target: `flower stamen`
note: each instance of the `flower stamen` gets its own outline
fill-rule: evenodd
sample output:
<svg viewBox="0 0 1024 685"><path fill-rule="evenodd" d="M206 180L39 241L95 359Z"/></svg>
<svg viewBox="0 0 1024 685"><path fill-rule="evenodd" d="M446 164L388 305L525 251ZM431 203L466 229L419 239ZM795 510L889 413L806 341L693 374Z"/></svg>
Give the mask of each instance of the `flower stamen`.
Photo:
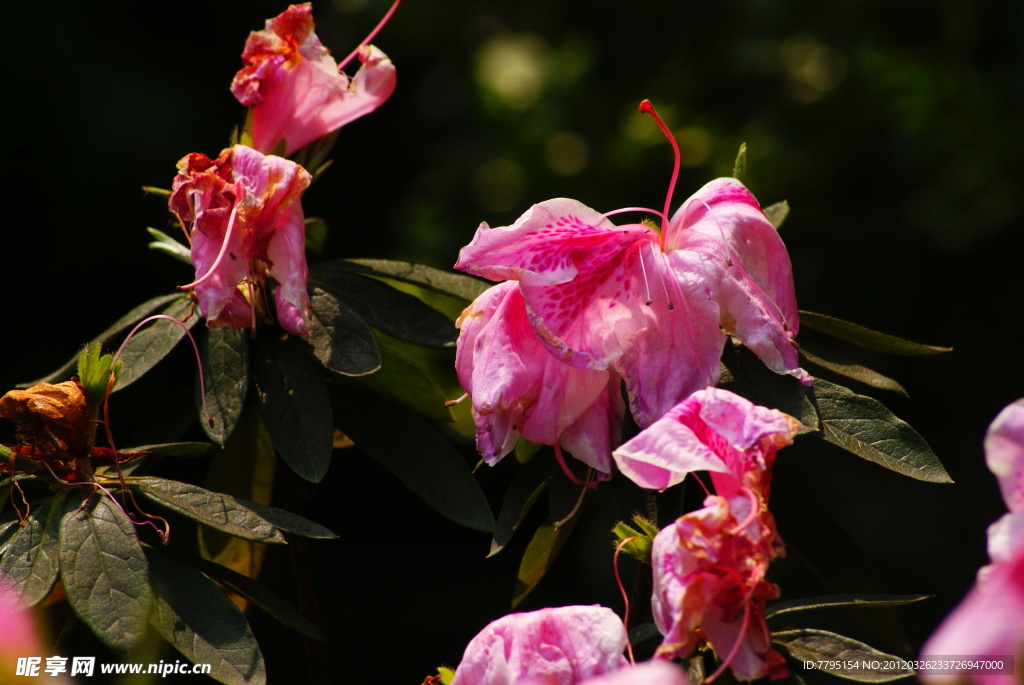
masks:
<svg viewBox="0 0 1024 685"><path fill-rule="evenodd" d="M374 28L346 58L338 63L338 70L341 71L347 63L353 59L359 52L363 48L370 43L377 34L386 24L399 6L401 0L395 0L391 7L385 15Z"/></svg>

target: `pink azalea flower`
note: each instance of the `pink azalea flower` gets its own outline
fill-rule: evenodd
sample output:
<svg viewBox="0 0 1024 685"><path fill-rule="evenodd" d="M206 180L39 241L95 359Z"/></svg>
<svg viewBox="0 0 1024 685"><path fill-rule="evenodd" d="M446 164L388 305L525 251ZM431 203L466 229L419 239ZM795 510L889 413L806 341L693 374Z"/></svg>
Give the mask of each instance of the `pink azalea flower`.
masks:
<svg viewBox="0 0 1024 685"><path fill-rule="evenodd" d="M238 145L224 150L215 161L200 153L194 153L180 160L169 206L184 224L190 223L191 254L198 278L182 289L194 289L201 312L211 327L226 326L241 328L256 325L257 309L263 310L265 280L268 275L278 283L274 297L279 324L289 333L301 335L309 332L309 305L306 283L308 273L304 247L304 220L300 196L310 182L310 175L300 166L284 158L264 155L248 147Z"/></svg>
<svg viewBox="0 0 1024 685"><path fill-rule="evenodd" d="M694 393L613 453L616 464L625 475L642 487L663 490L682 481L689 472L710 471L717 494L728 498L736 496L745 487L767 501L771 467L778 449L791 443L800 425L795 419L779 411L756 405L744 398L724 389L709 388Z"/></svg>
<svg viewBox="0 0 1024 685"><path fill-rule="evenodd" d="M561 445L574 456L604 474L611 474L611 448L620 438L624 411L617 375L608 370L580 369L568 366L549 354L531 327L523 298L516 283L506 282L488 289L464 311L457 323L460 333L457 345L456 368L461 384L472 399L478 449L484 460L493 465L513 448L520 435L537 444Z"/></svg>
<svg viewBox="0 0 1024 685"><path fill-rule="evenodd" d="M469 642L451 685L525 685L529 683L548 685L574 685L587 679L616 671L628 665L623 653L628 640L621 620L609 609L597 606L566 606L504 616L490 624Z"/></svg>
<svg viewBox="0 0 1024 685"><path fill-rule="evenodd" d="M975 585L956 609L949 615L922 649L922 659L960 654L982 659L988 656L1020 657L1024 652L1024 400L1019 400L1004 409L990 425L985 441L986 463L998 479L1003 497L1010 511L988 529L988 551L992 563L980 569ZM984 685L1010 685L1020 682L1013 673L989 673L985 674L969 674L969 679ZM920 679L930 682L959 682L965 678L962 674L923 672Z"/></svg>
<svg viewBox="0 0 1024 685"><path fill-rule="evenodd" d="M653 583L652 614L665 639L655 654L661 658L686 658L704 641L708 642L723 661L711 680L727 666L739 680L752 680L768 675L774 678L785 675L784 658L772 648L764 616L765 602L778 597L778 587L764 579L768 565L780 552L773 524L750 510L751 502L743 498L728 499L718 496L708 496L703 509L686 514L655 536L652 551Z"/></svg>
<svg viewBox="0 0 1024 685"><path fill-rule="evenodd" d="M651 661L632 667L625 667L611 674L587 680L580 685L688 685L688 680L685 673L678 667L665 661Z"/></svg>
<svg viewBox="0 0 1024 685"><path fill-rule="evenodd" d="M13 678L16 671L17 659L21 657L44 657L43 646L31 613L17 600L18 592L0 579L0 650L0 667L4 675L0 677L0 681L9 682L7 678Z"/></svg>
<svg viewBox="0 0 1024 685"><path fill-rule="evenodd" d="M535 205L511 226L492 228L482 223L471 243L462 250L455 268L494 280L519 280L531 323L542 343L558 358L577 368L613 369L624 378L634 419L646 427L691 393L718 381L726 330L737 336L775 372L811 380L799 366L794 340L799 325L789 258L778 234L747 189L735 179L718 179L704 186L669 219L668 206L678 170L678 157L664 211L661 231L641 223L616 226L604 215L574 200L559 198Z"/></svg>
<svg viewBox="0 0 1024 685"><path fill-rule="evenodd" d="M324 136L379 107L394 91L396 79L394 66L384 53L367 42L384 24L397 6L397 1L381 23L355 52L362 65L352 80L341 71L347 59L339 67L315 34L310 3L293 5L277 17L267 20L265 30L250 33L242 56L245 66L235 76L230 89L241 104L252 107L253 148L265 153L274 149L281 140L285 141L285 156Z"/></svg>

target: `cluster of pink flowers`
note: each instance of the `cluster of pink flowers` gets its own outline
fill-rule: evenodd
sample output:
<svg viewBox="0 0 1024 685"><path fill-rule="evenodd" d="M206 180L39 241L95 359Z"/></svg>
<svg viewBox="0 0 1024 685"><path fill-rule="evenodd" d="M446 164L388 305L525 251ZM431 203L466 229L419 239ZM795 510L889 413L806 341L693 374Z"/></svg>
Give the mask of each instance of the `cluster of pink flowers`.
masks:
<svg viewBox="0 0 1024 685"><path fill-rule="evenodd" d="M267 20L265 30L250 33L242 55L245 65L235 77L230 90L251 111L243 141L251 137L251 145L236 145L223 151L214 161L202 153L189 154L178 163L178 176L174 179L170 207L186 229L197 278L182 289L192 289L209 326L252 327L270 315L264 303L268 295L266 278L276 281L274 296L278 323L292 335L309 333L309 303L306 291L305 225L300 196L310 183L310 173L285 157L381 105L395 89L395 68L382 51L364 41L353 54L363 65L351 80L333 59L314 33L311 5L293 5L277 17Z"/></svg>
<svg viewBox="0 0 1024 685"><path fill-rule="evenodd" d="M1009 512L988 528L988 551L991 563L979 570L975 585L961 603L946 619L922 649L922 660L951 655L971 655L971 659L983 659L988 656L1017 657L1024 653L1024 400L1019 400L1004 409L990 425L985 441L986 464L998 480L1003 497ZM1012 672L971 675L972 679L986 685L1012 685L1020 681ZM964 678L958 675L921 673L922 679L933 683L958 682Z"/></svg>

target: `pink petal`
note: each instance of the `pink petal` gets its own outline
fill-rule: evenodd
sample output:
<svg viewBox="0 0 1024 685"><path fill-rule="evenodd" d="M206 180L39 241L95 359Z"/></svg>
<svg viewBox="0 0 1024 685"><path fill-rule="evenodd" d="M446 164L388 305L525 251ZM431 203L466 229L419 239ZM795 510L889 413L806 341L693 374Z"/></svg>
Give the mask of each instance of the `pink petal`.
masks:
<svg viewBox="0 0 1024 685"><path fill-rule="evenodd" d="M1003 409L989 427L985 440L986 463L989 469L997 477L1003 497L1008 509L1015 513L1024 513L1024 400L1019 400Z"/></svg>
<svg viewBox="0 0 1024 685"><path fill-rule="evenodd" d="M677 666L668 662L658 660L639 664L634 667L625 667L608 675L586 680L580 685L688 685L688 680L684 671Z"/></svg>
<svg viewBox="0 0 1024 685"><path fill-rule="evenodd" d="M1006 513L987 529L987 547L990 560L996 563L1008 561L1019 554L1024 553L1024 513Z"/></svg>
<svg viewBox="0 0 1024 685"><path fill-rule="evenodd" d="M627 639L621 620L609 609L597 606L569 606L507 615L493 622L471 640L456 671L453 685L510 685L529 682L534 679L547 685L573 685L587 678L617 671L628 664L623 654Z"/></svg>

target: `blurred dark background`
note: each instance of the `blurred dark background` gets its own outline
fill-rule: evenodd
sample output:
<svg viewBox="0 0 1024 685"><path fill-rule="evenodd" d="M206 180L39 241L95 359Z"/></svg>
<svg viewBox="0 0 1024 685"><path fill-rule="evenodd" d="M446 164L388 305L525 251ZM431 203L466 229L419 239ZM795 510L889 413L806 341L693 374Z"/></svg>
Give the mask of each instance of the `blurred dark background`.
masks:
<svg viewBox="0 0 1024 685"><path fill-rule="evenodd" d="M779 456L776 487L796 489L839 522L877 566L889 593L934 593L934 600L900 611L915 650L967 589L985 558L985 527L1005 511L981 453L984 430L1000 408L1024 394L1020 259L1024 245L1024 175L1020 162L1024 100L1024 6L1017 2L729 0L721 3L516 0L407 0L374 42L392 58L400 74L397 91L385 106L341 131L332 167L303 200L308 215L324 217L332 228L324 257L399 257L449 267L480 222L508 225L535 201L567 195L603 211L625 206L661 207L672 163L671 150L655 125L635 109L650 98L680 140L684 164L674 207L710 178L729 174L740 142L749 146L748 185L764 205L787 198L793 210L782 232L793 260L799 305L912 339L956 348L935 358L859 358L903 383L911 398L876 395L929 440L957 484L926 485L889 473L810 439ZM17 2L5 8L4 252L7 279L2 388L46 374L131 306L191 280L185 266L147 248L146 225L169 229L163 202L140 191L142 184L169 187L177 160L193 151L216 155L245 114L228 90L246 35L286 6L268 1ZM455 665L468 638L505 610L523 540L487 561L488 536L459 529L431 512L380 467L355 452L339 452L310 515L343 535L341 541L315 545L322 621L330 626L329 661L346 682L418 682L440 663ZM600 602L618 607L603 528L613 517L600 503L549 579L527 604ZM313 4L318 35L338 58L348 53L387 10L385 0L338 0ZM254 618L272 672L286 675L301 661L302 645L269 622ZM140 382L156 395L179 391L181 372ZM288 594L288 560L270 558L267 573ZM505 465L480 475L497 493L511 472ZM120 414L145 420L144 402Z"/></svg>

